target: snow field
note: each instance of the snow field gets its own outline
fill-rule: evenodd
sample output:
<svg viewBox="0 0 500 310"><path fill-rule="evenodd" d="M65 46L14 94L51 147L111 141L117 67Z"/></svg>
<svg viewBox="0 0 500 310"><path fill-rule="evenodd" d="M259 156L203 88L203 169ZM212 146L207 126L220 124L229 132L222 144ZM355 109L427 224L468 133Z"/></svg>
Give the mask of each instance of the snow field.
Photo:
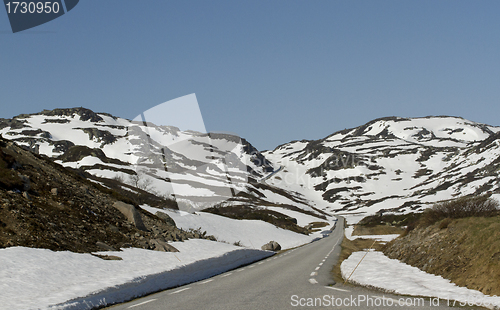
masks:
<svg viewBox="0 0 500 310"><path fill-rule="evenodd" d="M270 241L275 241L279 243L283 249L293 248L313 241L314 239L324 237L320 232L316 232L310 235L305 235L279 228L269 223L258 220L237 220L213 214L201 212L191 213L183 211L178 211L159 209L145 205L140 207L151 213L163 212L169 215L175 222L178 227L185 230L201 228L201 231L206 231L208 235L212 235L216 237L218 241L226 242L231 244L238 243L247 248L258 249L262 246ZM334 217L329 220L330 225L322 230L327 230L334 224ZM302 221L308 216L304 214L300 219ZM318 218L314 218L318 221L325 221Z"/></svg>
<svg viewBox="0 0 500 310"><path fill-rule="evenodd" d="M397 260L386 257L383 253L375 251L369 252L360 251L352 253L350 257L342 262L341 267L342 278L346 279L350 276L349 281L364 286L369 286L378 288L388 292L406 295L414 296L435 297L449 301L457 301L457 306L461 303L468 305L475 305L484 306L491 309L495 307L500 307L500 297L485 295L478 291L455 285L448 280L436 275L429 274L415 267L408 265ZM361 262L355 271L352 270Z"/></svg>
<svg viewBox="0 0 500 310"><path fill-rule="evenodd" d="M119 252L102 252L98 254L119 256L124 260L104 260L89 254L81 254L69 252L55 252L45 249L38 249L19 247L13 247L0 250L0 290L0 309L10 310L53 309L90 309L94 306L126 301L153 292L203 279L272 255L271 252L238 247L228 244L205 240L195 239L181 242L170 243L181 252L175 253L129 248Z"/></svg>

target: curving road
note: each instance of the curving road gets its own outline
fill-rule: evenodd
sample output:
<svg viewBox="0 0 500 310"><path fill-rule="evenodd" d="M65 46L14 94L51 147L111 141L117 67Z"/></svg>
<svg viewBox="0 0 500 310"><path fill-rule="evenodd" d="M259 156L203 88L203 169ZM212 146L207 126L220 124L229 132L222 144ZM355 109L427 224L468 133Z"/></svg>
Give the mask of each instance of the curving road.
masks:
<svg viewBox="0 0 500 310"><path fill-rule="evenodd" d="M279 172L284 168L284 166L280 166L279 169L272 172L268 175L259 180L258 182L261 183L267 180Z"/></svg>
<svg viewBox="0 0 500 310"><path fill-rule="evenodd" d="M256 263L201 281L173 289L168 290L108 308L115 310L125 309L146 310L169 309L215 309L219 310L250 309L286 309L331 307L361 309L385 309L394 307L412 309L432 309L447 308L445 302L441 302L441 306L429 305L429 298L421 299L404 297L383 293L365 288L335 284L331 276L331 270L337 261L343 236L344 223L341 218L338 224L330 236L304 246L284 252ZM421 306L414 306L419 302Z"/></svg>

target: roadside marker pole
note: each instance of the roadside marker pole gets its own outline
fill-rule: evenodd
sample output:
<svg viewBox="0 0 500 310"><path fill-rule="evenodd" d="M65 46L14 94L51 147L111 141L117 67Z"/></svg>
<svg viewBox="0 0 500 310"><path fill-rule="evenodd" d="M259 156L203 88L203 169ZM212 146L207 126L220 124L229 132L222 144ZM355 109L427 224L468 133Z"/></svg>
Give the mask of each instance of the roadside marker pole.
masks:
<svg viewBox="0 0 500 310"><path fill-rule="evenodd" d="M346 283L350 278L354 272L360 264L362 261L366 256L373 246L375 244L376 240L374 240L374 241L368 250L362 258L358 263L349 276L344 282L344 286Z"/></svg>

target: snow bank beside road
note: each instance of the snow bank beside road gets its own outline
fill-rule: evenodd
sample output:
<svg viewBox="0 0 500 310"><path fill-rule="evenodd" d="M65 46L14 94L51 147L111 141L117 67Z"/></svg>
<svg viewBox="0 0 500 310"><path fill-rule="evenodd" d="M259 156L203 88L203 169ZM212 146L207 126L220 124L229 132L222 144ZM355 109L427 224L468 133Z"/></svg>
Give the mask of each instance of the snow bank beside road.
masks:
<svg viewBox="0 0 500 310"><path fill-rule="evenodd" d="M119 252L104 252L100 254L120 256L123 260L103 260L89 254L81 254L69 252L54 252L49 250L18 247L0 249L0 290L0 309L15 309L19 310L30 309L90 309L95 306L121 302L156 291L200 280L272 255L272 253L253 249L247 249L213 241L195 239L182 242L171 243L181 252L169 253L133 248L129 248Z"/></svg>
<svg viewBox="0 0 500 310"><path fill-rule="evenodd" d="M316 232L309 235L306 235L283 229L266 222L258 220L238 220L209 213L201 212L191 213L183 211L178 211L154 208L146 205L140 207L151 213L155 214L159 211L167 214L173 219L178 227L186 230L200 228L209 235L215 236L218 240L230 243L238 242L245 247L259 249L265 244L272 240L280 244L282 249L286 249L291 248L312 242L315 239L325 237L320 232ZM331 218L329 227L325 227L325 230L334 225L333 217ZM324 221L318 217L317 221Z"/></svg>
<svg viewBox="0 0 500 310"><path fill-rule="evenodd" d="M450 305L454 305L452 301L457 301L456 306L458 306L459 302L467 304L474 304L491 308L495 307L500 307L500 297L493 297L485 295L478 291L460 287L441 277L427 273L417 268L387 257L382 252L369 252L351 276L349 281L362 285L380 288L389 292L393 292L404 295L436 297L450 301ZM353 253L350 257L342 262L341 267L341 272L344 279L348 278L355 267L366 253L363 251Z"/></svg>
<svg viewBox="0 0 500 310"><path fill-rule="evenodd" d="M203 279L270 256L273 252L261 251L260 247L272 240L277 241L285 249L309 243L315 239L324 237L320 231L308 236L278 228L271 224L256 220L237 220L202 212L195 214L162 210L143 206L148 211L154 213L161 211L170 215L181 229L201 228L221 240L231 243L239 242L247 248L235 246L231 244L197 239L171 243L181 252L169 253L133 248L129 248L114 252L103 252L98 254L118 256L123 260L104 260L90 254L79 254L66 251L56 252L45 249L13 247L0 250L0 310L63 309L90 309L94 307L121 302L153 292ZM328 222L333 225L333 218Z"/></svg>

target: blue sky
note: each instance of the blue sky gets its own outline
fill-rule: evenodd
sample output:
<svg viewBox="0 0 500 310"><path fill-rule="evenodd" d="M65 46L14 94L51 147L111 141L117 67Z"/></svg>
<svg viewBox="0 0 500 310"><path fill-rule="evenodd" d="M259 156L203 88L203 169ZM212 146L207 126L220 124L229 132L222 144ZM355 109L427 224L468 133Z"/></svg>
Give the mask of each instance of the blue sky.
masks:
<svg viewBox="0 0 500 310"><path fill-rule="evenodd" d="M500 125L500 1L292 1L256 1L82 0L70 13L43 25L17 34L11 34L6 11L0 12L0 99L2 103L0 117L7 118L23 113L32 113L47 109L81 106L131 119L142 112L168 100L195 93L208 131L236 132L263 151L293 140L321 138L338 130L358 126L375 118L394 115L408 117L435 115L453 115L492 125Z"/></svg>

